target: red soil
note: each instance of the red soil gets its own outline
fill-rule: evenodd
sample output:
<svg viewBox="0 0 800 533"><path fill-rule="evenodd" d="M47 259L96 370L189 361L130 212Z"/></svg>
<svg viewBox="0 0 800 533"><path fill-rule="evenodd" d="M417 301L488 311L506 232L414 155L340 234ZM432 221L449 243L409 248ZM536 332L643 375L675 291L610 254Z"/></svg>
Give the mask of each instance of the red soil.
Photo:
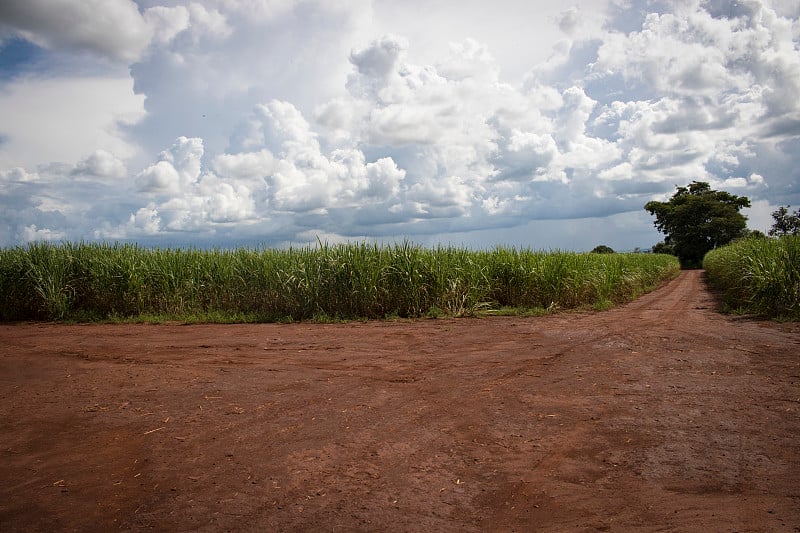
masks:
<svg viewBox="0 0 800 533"><path fill-rule="evenodd" d="M628 305L601 313L569 313L539 318L496 318L332 324L248 325L93 325L13 324L0 327L0 531L140 530L187 531L488 531L800 531L800 324L783 325L720 315L699 271L684 271L678 279Z"/></svg>

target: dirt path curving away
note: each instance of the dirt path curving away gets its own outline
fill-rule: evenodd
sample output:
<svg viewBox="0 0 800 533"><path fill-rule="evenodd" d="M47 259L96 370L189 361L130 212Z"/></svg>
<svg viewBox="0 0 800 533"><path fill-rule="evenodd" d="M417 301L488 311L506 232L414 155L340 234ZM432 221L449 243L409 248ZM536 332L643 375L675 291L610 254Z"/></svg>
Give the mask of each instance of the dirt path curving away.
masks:
<svg viewBox="0 0 800 533"><path fill-rule="evenodd" d="M0 531L142 530L191 531L800 531L800 328L719 315L698 271L686 271L676 280L629 305L603 313L568 314L539 318L507 318L284 325L133 326L25 324L0 327Z"/></svg>

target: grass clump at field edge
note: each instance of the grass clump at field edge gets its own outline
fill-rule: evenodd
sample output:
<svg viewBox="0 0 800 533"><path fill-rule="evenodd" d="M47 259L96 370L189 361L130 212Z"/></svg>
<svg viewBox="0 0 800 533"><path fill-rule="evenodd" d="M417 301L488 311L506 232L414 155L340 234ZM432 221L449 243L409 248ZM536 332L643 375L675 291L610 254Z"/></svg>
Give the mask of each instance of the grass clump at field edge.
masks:
<svg viewBox="0 0 800 533"><path fill-rule="evenodd" d="M728 245L711 251L705 256L703 264L711 285L723 291L724 304L732 311L788 320L800 320L800 236L786 236L778 238L753 237L735 241Z"/></svg>
<svg viewBox="0 0 800 533"><path fill-rule="evenodd" d="M405 242L391 245L356 243L283 249L255 249L211 250L146 248L131 244L73 243L37 243L0 250L0 320L104 320L161 317L166 320L224 321L350 320L392 317L461 316L497 310L565 309L589 306L603 308L632 299L678 273L679 266L675 257L655 254L584 254L558 251L546 252L500 247L482 252L447 246L430 249Z"/></svg>

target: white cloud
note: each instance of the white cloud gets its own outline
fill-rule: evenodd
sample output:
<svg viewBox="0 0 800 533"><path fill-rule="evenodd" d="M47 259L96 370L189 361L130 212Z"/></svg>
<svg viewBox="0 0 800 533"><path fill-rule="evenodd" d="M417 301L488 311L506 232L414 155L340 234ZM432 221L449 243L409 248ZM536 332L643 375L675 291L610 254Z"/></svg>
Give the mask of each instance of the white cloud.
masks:
<svg viewBox="0 0 800 533"><path fill-rule="evenodd" d="M400 191L400 186L406 175L405 171L397 167L396 163L389 157L379 158L376 162L366 164L367 180L367 194L372 198L383 200L388 200L398 195Z"/></svg>
<svg viewBox="0 0 800 533"><path fill-rule="evenodd" d="M259 104L256 108L256 115L261 121L262 142L266 145L273 148L281 148L287 152L291 152L307 148L318 149L317 135L311 131L310 126L300 111L290 102L277 100L273 100L267 104Z"/></svg>
<svg viewBox="0 0 800 533"><path fill-rule="evenodd" d="M110 178L123 179L127 174L127 170L125 164L113 154L104 150L97 150L87 158L77 164L73 171L73 175L82 176L91 176L101 178Z"/></svg>
<svg viewBox="0 0 800 533"><path fill-rule="evenodd" d="M6 185L13 183L35 182L39 180L38 174L34 172L32 173L21 167L15 167L5 171L0 172L0 181L5 182Z"/></svg>
<svg viewBox="0 0 800 533"><path fill-rule="evenodd" d="M587 120L595 106L596 102L585 94L585 93L580 87L572 87L563 92L563 104L558 114L558 126L557 131L559 139L567 143L575 142L578 138L584 134Z"/></svg>
<svg viewBox="0 0 800 533"><path fill-rule="evenodd" d="M240 15L256 22L261 22L278 18L286 14L299 3L300 0L214 0L218 7Z"/></svg>
<svg viewBox="0 0 800 533"><path fill-rule="evenodd" d="M507 0L488 7L485 0L461 0L456 4L448 2L432 2L425 0L407 0L403 2L392 0L375 0L372 4L373 15L368 27L369 31L360 36L363 43L374 36L389 33L405 36L409 43L409 60L414 64L439 65L449 56L451 43L461 43L469 37L482 44L496 60L496 66L501 81L516 84L526 72L550 56L553 43L563 36L559 23L559 17L566 7L576 7L579 12L581 34L586 36L593 35L603 24L603 14L608 2L604 0L574 0L566 4L561 1L539 0L535 2L528 0Z"/></svg>
<svg viewBox="0 0 800 533"><path fill-rule="evenodd" d="M287 102L275 100L255 107L249 123L255 133L252 142L263 146L260 150L220 154L212 159L213 172L204 172L202 163L204 148L201 139L180 137L171 148L159 154L159 160L148 166L137 176L136 185L139 190L158 199L135 211L126 222L104 229L103 236L146 235L155 232L195 232L212 236L218 231L226 231L234 223L252 226L274 220L276 214L303 226L302 219L309 216L326 218L330 209L361 208L397 200L406 173L388 156L368 163L363 153L355 149L336 149L324 154L309 124L294 106Z"/></svg>
<svg viewBox="0 0 800 533"><path fill-rule="evenodd" d="M601 171L598 175L599 179L610 180L629 180L633 178L633 165L629 162L624 162L612 167Z"/></svg>
<svg viewBox="0 0 800 533"><path fill-rule="evenodd" d="M450 55L445 61L437 65L437 70L445 79L460 80L471 78L485 82L493 82L499 78L499 68L495 59L490 52L487 45L479 42L473 38L468 38L462 41L449 43Z"/></svg>
<svg viewBox="0 0 800 533"><path fill-rule="evenodd" d="M158 162L149 166L137 175L136 184L140 191L159 194L178 194L183 192L198 179L201 169L201 161L204 151L202 139L179 137L170 149L161 152Z"/></svg>
<svg viewBox="0 0 800 533"><path fill-rule="evenodd" d="M208 9L199 3L190 3L188 8L192 25L196 27L197 31L205 37L210 37L218 39L223 39L229 37L233 31L227 21L225 16L217 9Z"/></svg>
<svg viewBox="0 0 800 533"><path fill-rule="evenodd" d="M32 224L23 228L21 236L21 240L25 242L40 241L56 241L63 240L66 236L66 232L45 228L37 228L36 224Z"/></svg>
<svg viewBox="0 0 800 533"><path fill-rule="evenodd" d="M58 162L74 163L101 149L123 159L134 155L136 149L122 131L126 124L134 123L143 116L143 96L133 94L132 80L128 77L92 78L21 79L12 81L0 90L0 114L3 118L0 128L0 134L7 140L0 145L0 169L15 166L32 168L41 163Z"/></svg>
<svg viewBox="0 0 800 533"><path fill-rule="evenodd" d="M154 6L147 9L144 13L144 19L151 29L156 45L163 45L169 42L173 39L180 33L189 28L190 24L190 13L188 7L179 5L174 7L158 6Z"/></svg>
<svg viewBox="0 0 800 533"><path fill-rule="evenodd" d="M800 162L800 9L788 2L614 2L604 18L604 2L508 2L490 11L479 0L450 3L368 1L346 2L229 0L149 2L142 9L120 0L97 6L115 25L130 19L132 30L111 43L103 29L53 28L53 22L81 12L79 4L60 0L52 13L42 14L38 0L28 8L4 8L15 12L5 30L27 37L95 73L72 78L43 74L0 77L0 154L0 241L9 242L36 236L198 240L206 243L251 240L287 242L317 234L334 238L412 236L522 238L523 229L545 242L552 237L532 228L531 220L595 218L594 227L642 238L652 238L652 228L638 232L625 224L650 223L641 207L649 198L669 196L676 186L699 178L769 205L800 202L795 170ZM577 222L563 222L561 235L573 244L600 238ZM130 76L119 77L97 56L130 65ZM541 223L556 233L559 224Z"/></svg>
<svg viewBox="0 0 800 533"><path fill-rule="evenodd" d="M112 236L125 238L134 237L142 235L157 235L161 230L161 222L158 213L152 204L138 209L136 213L132 214L128 220L126 232L121 232L115 235L111 234L108 236Z"/></svg>
<svg viewBox="0 0 800 533"><path fill-rule="evenodd" d="M39 45L49 48L65 47L70 49L87 50L115 60L129 62L137 59L151 39L151 31L140 14L136 4L131 0L26 0L21 2L7 1L0 3L0 26L5 25L21 31L25 37Z"/></svg>
<svg viewBox="0 0 800 533"><path fill-rule="evenodd" d="M752 229L761 231L763 233L767 234L774 222L772 213L777 210L779 206L770 204L768 200L758 200L751 202L751 207L743 209L742 213L748 218L748 227Z"/></svg>
<svg viewBox="0 0 800 533"><path fill-rule="evenodd" d="M150 192L159 192L170 193L179 192L181 187L180 177L178 172L170 161L162 160L148 167L137 176L136 181L138 188L143 191Z"/></svg>
<svg viewBox="0 0 800 533"><path fill-rule="evenodd" d="M756 173L754 173L749 176L733 176L722 179L717 179L711 180L711 185L718 188L725 189L744 189L757 190L763 188L765 184L763 176Z"/></svg>
<svg viewBox="0 0 800 533"><path fill-rule="evenodd" d="M367 97L380 97L380 91L388 86L391 82L393 77L397 77L397 71L402 53L408 48L408 42L403 38L392 35L386 35L375 41L368 47L353 51L350 55L350 61L356 68L356 73L349 78L348 87L354 95Z"/></svg>
<svg viewBox="0 0 800 533"><path fill-rule="evenodd" d="M598 50L597 69L608 69L621 72L625 78L643 82L657 91L675 94L712 94L732 86L740 86L747 81L735 75L726 68L726 43L720 42L726 36L717 30L727 22L711 19L705 12L693 11L688 17L670 13L661 14L653 13L647 15L640 31L629 34L610 34ZM713 27L702 27L707 24Z"/></svg>
<svg viewBox="0 0 800 533"><path fill-rule="evenodd" d="M275 159L271 152L265 148L256 152L243 152L232 154L221 154L214 158L213 166L217 173L234 179L249 180L256 178L262 178L271 174L275 167Z"/></svg>
<svg viewBox="0 0 800 533"><path fill-rule="evenodd" d="M190 3L186 5L180 5L172 7L160 6L153 6L144 11L144 19L152 31L155 44L162 46L167 45L183 32L189 32L191 41L195 44L202 39L220 40L230 36L232 29L228 23L226 17L216 9L207 9L202 3Z"/></svg>
<svg viewBox="0 0 800 533"><path fill-rule="evenodd" d="M257 104L272 100L291 101L297 108L310 112L316 105L342 92L348 66L348 56L354 44L348 39L365 11L360 2L263 2L214 0L209 2L179 2L171 7L155 6L146 10L144 16L150 20L155 32L153 43L139 61L130 67L137 89L146 95L148 114L132 131L146 150L156 152L179 136L200 137L209 151L218 154L229 148L232 133L242 128L242 122Z"/></svg>

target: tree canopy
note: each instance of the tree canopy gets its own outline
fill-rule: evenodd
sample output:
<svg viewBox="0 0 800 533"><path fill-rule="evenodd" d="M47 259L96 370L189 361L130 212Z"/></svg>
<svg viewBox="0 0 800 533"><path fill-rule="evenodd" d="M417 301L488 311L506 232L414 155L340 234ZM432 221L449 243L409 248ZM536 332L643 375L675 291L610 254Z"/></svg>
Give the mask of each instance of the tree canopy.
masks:
<svg viewBox="0 0 800 533"><path fill-rule="evenodd" d="M694 181L687 187L677 187L677 191L668 202L650 201L643 208L656 217L655 226L665 237L665 245L671 248L684 266L698 266L707 252L744 235L746 231L746 217L739 212L742 208L751 206L749 199L721 191L712 190L709 183Z"/></svg>
<svg viewBox="0 0 800 533"><path fill-rule="evenodd" d="M610 247L606 245L598 245L589 253L608 254L612 254L616 252Z"/></svg>
<svg viewBox="0 0 800 533"><path fill-rule="evenodd" d="M783 207L782 205L778 210L774 211L772 215L774 222L769 232L770 237L771 236L800 235L800 207L793 214L789 212L789 206Z"/></svg>

